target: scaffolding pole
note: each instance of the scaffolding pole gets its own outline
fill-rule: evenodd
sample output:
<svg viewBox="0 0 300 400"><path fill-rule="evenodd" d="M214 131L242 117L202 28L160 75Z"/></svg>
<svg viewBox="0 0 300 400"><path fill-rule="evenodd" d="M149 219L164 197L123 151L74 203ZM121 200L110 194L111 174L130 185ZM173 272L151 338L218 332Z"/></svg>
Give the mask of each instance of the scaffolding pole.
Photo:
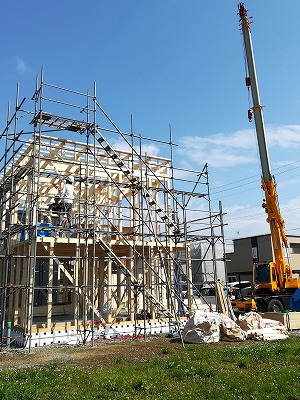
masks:
<svg viewBox="0 0 300 400"><path fill-rule="evenodd" d="M152 139L134 133L132 115L130 133L121 131L97 101L96 82L91 95L89 90L85 93L64 88L45 82L42 68L40 80L38 76L31 110L24 100L19 101L19 86L17 90L15 110L12 116L8 107L7 125L0 136L4 151L0 156L0 211L1 215L0 258L1 349L5 346L6 322L12 322L12 331L24 338L18 342L29 350L34 346L75 340L79 343L94 342L107 336L120 337L119 326L122 321L133 327L133 336L138 337L141 332L145 341L151 332L153 324L158 324L160 331L167 325L170 331L178 331L183 344L181 333L184 322L199 306L194 296L210 263L210 272L216 280L218 259L215 248L224 245L222 209L215 213L211 209L207 164L200 172L174 167L173 134L170 125L168 141L153 139L170 157L155 156L145 152L145 144ZM63 209L56 214L49 211L49 204L60 194L63 180L71 174L74 178L74 200L72 206L72 227L66 221L61 226L57 221L66 220ZM194 246L203 246L202 254L196 263L191 259ZM63 339L59 339L61 332L65 332Z"/></svg>

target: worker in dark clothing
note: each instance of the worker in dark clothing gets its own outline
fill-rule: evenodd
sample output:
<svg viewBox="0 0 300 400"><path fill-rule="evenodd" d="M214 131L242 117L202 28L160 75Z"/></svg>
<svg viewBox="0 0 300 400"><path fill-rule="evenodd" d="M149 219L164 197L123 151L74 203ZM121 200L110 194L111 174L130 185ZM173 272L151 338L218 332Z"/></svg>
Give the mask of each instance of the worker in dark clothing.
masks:
<svg viewBox="0 0 300 400"><path fill-rule="evenodd" d="M48 207L48 211L50 211L55 215L52 215L52 224L53 226L57 226L59 222L60 215L62 211L62 207L60 201L61 200L59 195L56 195L54 199L54 203L51 203Z"/></svg>
<svg viewBox="0 0 300 400"><path fill-rule="evenodd" d="M65 182L62 189L61 194L60 192L61 204L62 212L60 216L60 223L58 224L62 225L64 218L64 214L66 214L69 227L73 229L72 212L72 206L74 198L74 177L72 176L68 176L65 178Z"/></svg>
<svg viewBox="0 0 300 400"><path fill-rule="evenodd" d="M51 203L48 207L48 211L57 212L57 213L61 211L60 196L58 195L56 195L54 199L54 203Z"/></svg>

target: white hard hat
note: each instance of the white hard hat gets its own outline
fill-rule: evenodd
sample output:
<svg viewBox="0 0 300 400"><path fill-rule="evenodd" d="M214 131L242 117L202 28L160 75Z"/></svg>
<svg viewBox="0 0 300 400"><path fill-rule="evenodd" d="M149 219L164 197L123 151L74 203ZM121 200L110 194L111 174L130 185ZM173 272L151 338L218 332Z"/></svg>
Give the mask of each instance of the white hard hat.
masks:
<svg viewBox="0 0 300 400"><path fill-rule="evenodd" d="M72 183L74 183L74 177L70 175L71 176L67 176L66 179L68 181Z"/></svg>

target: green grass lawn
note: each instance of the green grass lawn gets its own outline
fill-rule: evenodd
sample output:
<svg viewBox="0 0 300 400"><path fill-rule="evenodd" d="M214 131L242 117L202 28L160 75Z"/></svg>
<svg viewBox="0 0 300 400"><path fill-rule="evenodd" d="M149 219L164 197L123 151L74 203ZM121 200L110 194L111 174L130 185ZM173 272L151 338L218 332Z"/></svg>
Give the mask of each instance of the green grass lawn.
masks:
<svg viewBox="0 0 300 400"><path fill-rule="evenodd" d="M57 364L53 364L45 368L21 370L0 371L0 400L59 399L103 399L107 400L138 399L166 399L199 400L203 399L230 400L263 400L267 399L278 400L300 400L300 337L290 337L289 339L275 342L250 342L244 346L228 345L224 347L210 345L190 345L179 351L170 350L166 348L161 349L162 358L152 358L140 363L128 363L121 357L117 358L115 364L108 367L96 369L81 369L79 364L76 368L63 368Z"/></svg>

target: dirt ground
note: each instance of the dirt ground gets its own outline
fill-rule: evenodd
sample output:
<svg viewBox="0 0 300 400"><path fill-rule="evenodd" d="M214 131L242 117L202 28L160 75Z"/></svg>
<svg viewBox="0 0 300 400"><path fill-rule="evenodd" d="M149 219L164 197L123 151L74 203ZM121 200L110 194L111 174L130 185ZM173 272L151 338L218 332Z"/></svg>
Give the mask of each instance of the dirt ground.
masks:
<svg viewBox="0 0 300 400"><path fill-rule="evenodd" d="M111 341L98 343L93 346L90 344L83 346L47 346L39 348L33 348L30 353L25 349L12 350L0 352L0 369L19 369L41 367L46 367L54 364L58 366L78 366L91 369L109 365L116 362L119 359L135 362L143 361L155 357L166 357L167 349L171 349L175 351L179 351L183 348L180 340L164 337L152 337L146 341L142 340ZM211 344L213 346L238 345L238 343L222 342ZM240 342L241 345L246 342ZM185 346L190 346L186 343Z"/></svg>
<svg viewBox="0 0 300 400"><path fill-rule="evenodd" d="M33 348L29 354L28 349L5 350L0 353L0 369L13 369L48 366L52 364L64 366L79 366L85 368L97 368L111 364L120 358L130 361L142 361L155 356L163 356L163 349L168 348L176 350L180 350L182 347L180 340L161 337L156 338L152 338L146 341L142 340L107 341L100 343L96 343L93 347L90 343L81 346L53 345L37 348Z"/></svg>
<svg viewBox="0 0 300 400"><path fill-rule="evenodd" d="M137 339L126 339L122 340L116 339L106 340L98 342L93 345L89 342L85 345L68 345L62 344L50 345L42 347L33 347L29 353L29 349L0 349L0 370L13 369L37 368L46 367L52 365L64 367L68 366L73 367L78 366L82 368L93 369L104 367L115 363L120 360L135 362L142 362L155 357L166 358L171 351L176 353L191 345L186 343L183 345L179 337L173 338L162 335ZM209 346L217 347L238 346L243 346L253 342L250 340L233 342L222 340L218 342L209 344ZM300 336L300 330L289 331L289 336Z"/></svg>

